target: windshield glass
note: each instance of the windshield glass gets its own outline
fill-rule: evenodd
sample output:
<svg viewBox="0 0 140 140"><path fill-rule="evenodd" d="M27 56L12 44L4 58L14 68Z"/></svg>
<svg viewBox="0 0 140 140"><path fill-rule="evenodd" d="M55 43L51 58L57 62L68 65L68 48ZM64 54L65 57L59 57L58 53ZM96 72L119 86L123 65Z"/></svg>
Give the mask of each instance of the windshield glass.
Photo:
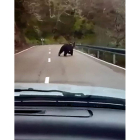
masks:
<svg viewBox="0 0 140 140"><path fill-rule="evenodd" d="M59 90L74 93L92 94L104 96L123 97L124 99L125 83L125 0L15 0L15 66L15 89L27 89L31 88L37 90ZM22 94L25 93L35 94L35 91L23 91ZM62 93L44 93L47 94L52 94L57 95ZM36 92L36 94L44 94L41 92Z"/></svg>

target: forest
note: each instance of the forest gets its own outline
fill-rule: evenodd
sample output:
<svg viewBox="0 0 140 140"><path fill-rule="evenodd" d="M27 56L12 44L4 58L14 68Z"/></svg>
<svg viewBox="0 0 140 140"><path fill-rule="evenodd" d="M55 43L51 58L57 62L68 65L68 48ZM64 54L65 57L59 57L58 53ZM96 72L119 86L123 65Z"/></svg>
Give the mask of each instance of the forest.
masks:
<svg viewBox="0 0 140 140"><path fill-rule="evenodd" d="M14 24L15 32L15 49L21 49L26 48L32 45L41 45L41 38L45 39L44 40L44 44L62 44L68 42L74 41L78 44L84 44L100 46L119 48L125 48L125 0L15 0L15 20Z"/></svg>

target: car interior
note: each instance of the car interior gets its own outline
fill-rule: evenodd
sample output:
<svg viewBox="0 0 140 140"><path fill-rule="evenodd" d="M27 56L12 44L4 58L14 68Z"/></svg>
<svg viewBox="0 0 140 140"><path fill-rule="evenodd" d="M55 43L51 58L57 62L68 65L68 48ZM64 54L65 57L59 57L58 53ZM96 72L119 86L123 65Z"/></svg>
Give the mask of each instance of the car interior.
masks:
<svg viewBox="0 0 140 140"><path fill-rule="evenodd" d="M30 100L20 101L17 99L15 99L15 140L125 140L125 108L118 104L112 105L97 103L93 103L88 106L81 102L77 103L65 101L57 102L51 101L36 101Z"/></svg>

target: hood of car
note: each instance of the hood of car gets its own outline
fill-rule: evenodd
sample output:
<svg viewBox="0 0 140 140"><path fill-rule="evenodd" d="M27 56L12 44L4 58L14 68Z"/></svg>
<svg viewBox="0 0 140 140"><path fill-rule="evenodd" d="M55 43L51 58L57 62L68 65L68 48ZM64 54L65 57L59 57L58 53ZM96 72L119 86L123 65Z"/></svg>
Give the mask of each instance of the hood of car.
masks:
<svg viewBox="0 0 140 140"><path fill-rule="evenodd" d="M32 88L38 90L58 90L74 93L83 93L85 95L91 95L104 96L118 98L125 99L125 91L123 90L110 88L102 87L83 86L72 85L66 84L52 84L36 83L15 83L15 89L25 89ZM21 92L19 93L15 92L15 97L17 93L18 94L28 94L32 95L30 94L37 95L45 95L49 94L46 92L42 93L38 92L32 92L34 91L30 92L26 91L27 92ZM55 95L59 95L62 93L55 93Z"/></svg>

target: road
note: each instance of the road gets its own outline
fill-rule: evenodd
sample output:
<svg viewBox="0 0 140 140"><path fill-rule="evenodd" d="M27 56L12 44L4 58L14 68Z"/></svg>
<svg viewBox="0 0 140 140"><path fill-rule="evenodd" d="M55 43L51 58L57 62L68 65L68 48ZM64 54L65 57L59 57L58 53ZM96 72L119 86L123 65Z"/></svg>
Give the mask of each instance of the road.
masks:
<svg viewBox="0 0 140 140"><path fill-rule="evenodd" d="M125 70L118 70L121 68L116 68L115 66L111 66L104 64L104 62L101 63L95 59L88 56L79 52L75 51L73 56L69 56L65 57L64 56L58 57L58 52L61 46L62 45L44 45L40 46L35 46L23 52L16 54L15 55L15 82L18 83L47 83L45 84L52 83L68 84L81 85L85 85L102 87L106 87L120 89L125 89Z"/></svg>

